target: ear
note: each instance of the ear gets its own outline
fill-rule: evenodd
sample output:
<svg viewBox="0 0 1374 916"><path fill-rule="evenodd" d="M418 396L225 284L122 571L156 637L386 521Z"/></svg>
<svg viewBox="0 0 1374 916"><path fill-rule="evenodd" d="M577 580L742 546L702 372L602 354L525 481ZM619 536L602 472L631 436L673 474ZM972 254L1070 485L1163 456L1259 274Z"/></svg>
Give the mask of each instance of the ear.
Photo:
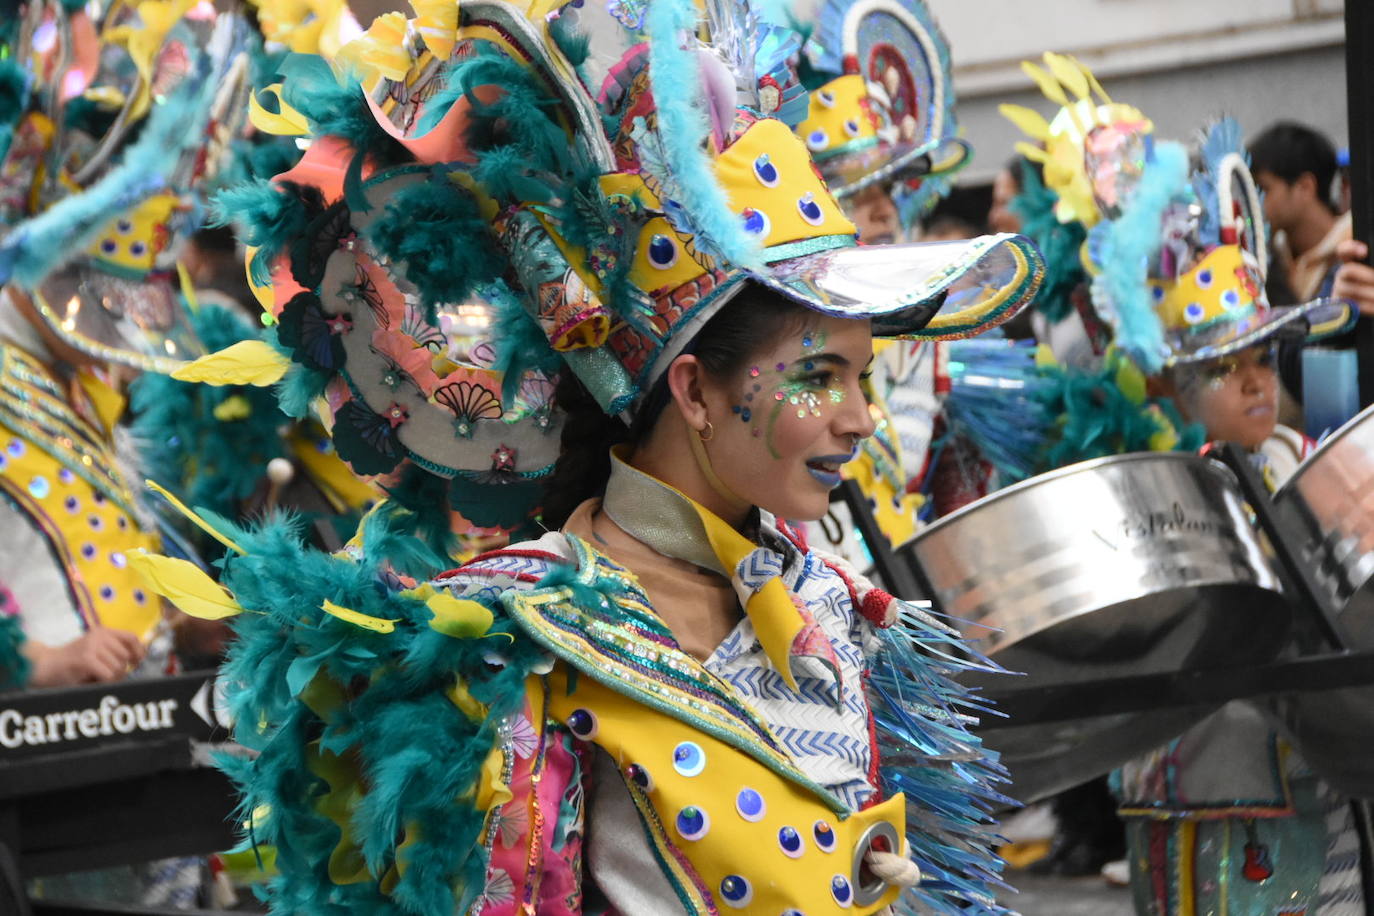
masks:
<svg viewBox="0 0 1374 916"><path fill-rule="evenodd" d="M698 432L704 431L710 418L704 390L704 367L695 355L681 355L671 363L667 371L667 382L671 396L679 411L688 425Z"/></svg>
<svg viewBox="0 0 1374 916"><path fill-rule="evenodd" d="M1317 181L1315 174L1311 172L1304 172L1293 182L1292 187L1304 196L1320 200L1322 195L1318 192Z"/></svg>

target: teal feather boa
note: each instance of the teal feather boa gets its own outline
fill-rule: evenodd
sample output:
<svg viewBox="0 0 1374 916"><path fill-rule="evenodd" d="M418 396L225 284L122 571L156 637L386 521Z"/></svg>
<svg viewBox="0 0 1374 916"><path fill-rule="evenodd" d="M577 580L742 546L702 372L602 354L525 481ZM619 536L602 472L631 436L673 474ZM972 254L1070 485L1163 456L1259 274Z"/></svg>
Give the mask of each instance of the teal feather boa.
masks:
<svg viewBox="0 0 1374 916"><path fill-rule="evenodd" d="M240 502L250 496L264 478L267 462L287 454L280 430L289 421L279 408L270 389L242 386L219 387L179 381L156 373L145 373L132 383L129 400L134 419L131 427L149 475L189 505L201 506L234 518ZM213 352L256 336L248 319L229 309L206 303L190 316L197 337ZM240 419L221 421L213 413L232 398L238 399L248 414Z"/></svg>
<svg viewBox="0 0 1374 916"><path fill-rule="evenodd" d="M20 688L27 683L30 672L30 664L22 649L26 638L18 617L9 615L0 610L0 690Z"/></svg>
<svg viewBox="0 0 1374 916"><path fill-rule="evenodd" d="M1032 306L1054 324L1062 320L1073 310L1072 294L1079 284L1086 282L1087 275L1082 265L1080 249L1088 234L1080 222L1061 223L1055 214L1058 195L1044 185L1037 171L1028 163L1022 162L1021 191L1011 202L1010 208L1021 220L1021 233L1031 238L1042 251L1046 267L1045 278Z"/></svg>
<svg viewBox="0 0 1374 916"><path fill-rule="evenodd" d="M222 765L243 792L240 814L250 822L246 839L276 847L278 870L268 893L273 913L362 916L463 913L485 881L486 864L481 842L485 813L475 807L471 795L484 761L498 739L499 723L523 702L525 676L543 654L516 630L500 604L488 604L496 622L485 638L457 639L430 628L431 611L420 599L406 595L381 558L394 538L377 515L367 523L360 555L327 555L307 548L290 518L272 518L250 531L229 532L248 554L228 556L222 581L249 611L233 619L237 637L224 670L237 741L257 754L254 758L224 757ZM320 810L330 787L320 774L320 759L337 754L354 772L358 791L340 814L356 847L341 860L360 874L357 883L335 884L328 865L343 836L340 825ZM345 622L319 609L326 601L394 623L394 631L383 635ZM457 678L490 713L479 721L470 720L446 694ZM403 856L405 867L388 894L381 891L381 880ZM399 850L402 831L416 830L423 841ZM502 668L488 663L493 651L500 651Z"/></svg>

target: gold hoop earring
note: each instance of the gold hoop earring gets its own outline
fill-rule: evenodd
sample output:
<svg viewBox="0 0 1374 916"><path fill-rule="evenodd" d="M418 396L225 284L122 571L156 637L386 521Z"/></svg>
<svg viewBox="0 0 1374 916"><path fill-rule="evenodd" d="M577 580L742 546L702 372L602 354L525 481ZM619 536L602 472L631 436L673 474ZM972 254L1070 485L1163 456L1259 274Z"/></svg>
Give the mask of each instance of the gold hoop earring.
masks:
<svg viewBox="0 0 1374 916"><path fill-rule="evenodd" d="M714 429L713 424L709 421L707 421L704 430L698 430L697 434L701 442L711 441L714 436Z"/></svg>

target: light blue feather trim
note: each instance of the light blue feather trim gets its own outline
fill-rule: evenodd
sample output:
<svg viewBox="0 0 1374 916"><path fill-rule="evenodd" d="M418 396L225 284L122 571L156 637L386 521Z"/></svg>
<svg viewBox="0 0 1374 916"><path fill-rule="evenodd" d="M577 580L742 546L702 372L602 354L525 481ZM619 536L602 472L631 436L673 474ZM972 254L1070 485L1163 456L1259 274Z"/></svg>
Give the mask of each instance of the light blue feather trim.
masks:
<svg viewBox="0 0 1374 916"><path fill-rule="evenodd" d="M35 288L43 279L81 253L113 216L135 206L166 187L183 154L204 141L205 119L219 87L211 77L210 61L203 55L196 54L187 77L163 103L155 105L138 140L123 153L120 164L85 192L68 197L43 213L17 226L0 244L0 284L12 278L25 288Z"/></svg>
<svg viewBox="0 0 1374 916"><path fill-rule="evenodd" d="M661 154L674 186L675 201L685 211L695 232L708 244L702 247L718 250L731 266L761 269L760 246L744 231L742 219L732 210L725 193L716 180L710 159L703 149L710 130L701 97L703 83L696 51L682 46L684 37L690 38L697 25L697 10L691 0L660 0L650 5L645 24L649 39L650 71Z"/></svg>
<svg viewBox="0 0 1374 916"><path fill-rule="evenodd" d="M1148 283L1149 269L1161 249L1162 219L1171 202L1191 199L1188 153L1182 145L1170 142L1156 144L1153 157L1147 161L1140 181L1119 218L1098 224L1090 234L1090 243L1099 272L1092 282L1092 298L1098 310L1114 329L1116 342L1149 376L1161 371L1170 352L1164 337L1164 329L1156 313Z"/></svg>

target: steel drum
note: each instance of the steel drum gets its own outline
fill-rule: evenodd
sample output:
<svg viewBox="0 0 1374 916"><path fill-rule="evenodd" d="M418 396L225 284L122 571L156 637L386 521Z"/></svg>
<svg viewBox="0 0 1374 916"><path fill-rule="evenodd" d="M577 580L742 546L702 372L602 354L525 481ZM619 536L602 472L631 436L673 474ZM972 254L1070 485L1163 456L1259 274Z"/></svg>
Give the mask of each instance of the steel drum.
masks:
<svg viewBox="0 0 1374 916"><path fill-rule="evenodd" d="M1080 463L1023 482L982 499L924 530L907 548L924 570L940 610L954 618L982 651L1020 678L978 675L967 682L994 689L1070 683L1108 677L1260 662L1274 658L1285 641L1293 615L1273 566L1252 526L1235 478L1227 468L1209 459L1178 453L1138 453ZM1097 776L1175 737L1217 707L1212 705L990 729L986 744L1000 752L1013 777L1012 796L1031 802Z"/></svg>
<svg viewBox="0 0 1374 916"><path fill-rule="evenodd" d="M1341 626L1353 649L1374 649L1374 406L1362 412L1324 442L1274 496L1281 517L1295 529L1294 540L1333 607L1339 610ZM1365 798L1374 797L1374 686L1293 695L1289 702L1289 718L1294 739L1310 765L1346 795Z"/></svg>

